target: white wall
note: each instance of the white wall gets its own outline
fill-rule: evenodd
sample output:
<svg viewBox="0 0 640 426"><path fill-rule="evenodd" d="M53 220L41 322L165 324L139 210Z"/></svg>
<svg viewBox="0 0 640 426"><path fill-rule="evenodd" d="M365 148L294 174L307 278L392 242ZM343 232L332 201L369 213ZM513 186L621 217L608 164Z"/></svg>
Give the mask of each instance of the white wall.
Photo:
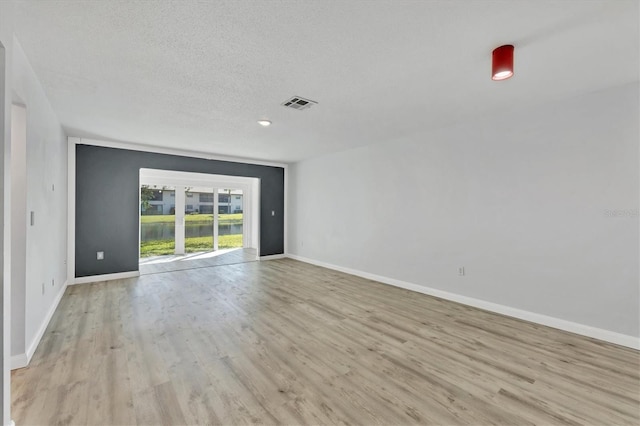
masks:
<svg viewBox="0 0 640 426"><path fill-rule="evenodd" d="M638 83L521 111L504 111L503 114L373 146L364 147L297 163L290 170L289 252L297 256L473 298L635 337L639 336L639 170ZM467 275L458 277L457 267L464 266Z"/></svg>
<svg viewBox="0 0 640 426"><path fill-rule="evenodd" d="M2 318L1 361L2 386L0 390L0 424L9 426L10 420L10 319L11 284L10 276L10 236L11 232L10 213L10 152L11 142L10 138L11 104L11 82L13 3L0 1L0 142L0 237L2 241L0 247L2 254L0 261L0 276L2 280L1 302Z"/></svg>
<svg viewBox="0 0 640 426"><path fill-rule="evenodd" d="M11 304L13 313L11 319L11 356L25 355L19 363L26 364L25 308L26 304L25 298L26 268L26 238L27 216L26 203L27 197L26 174L26 107L14 104L12 108L11 125L11 219L12 226L11 241Z"/></svg>
<svg viewBox="0 0 640 426"><path fill-rule="evenodd" d="M26 195L25 228L16 226L11 231L26 239L26 269L24 285L17 283L12 287L13 297L24 297L24 306L15 306L11 319L24 315L23 348L18 345L20 339L15 338L16 346L12 348L12 357L31 358L64 289L66 281L67 209L67 138L34 72L17 40L14 39L12 92L15 99L26 106ZM35 212L35 222L32 227L28 218L31 211ZM19 329L12 332L17 336ZM13 168L21 166L12 163ZM22 290L24 295L16 294ZM13 174L19 173L14 169Z"/></svg>

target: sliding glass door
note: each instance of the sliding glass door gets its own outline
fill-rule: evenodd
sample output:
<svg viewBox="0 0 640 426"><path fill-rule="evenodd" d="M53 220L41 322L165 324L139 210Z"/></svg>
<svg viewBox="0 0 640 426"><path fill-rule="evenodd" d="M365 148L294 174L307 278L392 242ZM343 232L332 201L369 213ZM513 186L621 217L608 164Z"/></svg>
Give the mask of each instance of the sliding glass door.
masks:
<svg viewBox="0 0 640 426"><path fill-rule="evenodd" d="M251 228L255 225L251 221L252 213L245 210L257 204L251 197L251 188L248 184L238 187L224 184L226 177L219 177L220 181L200 181L177 177L173 179L162 175L171 172L151 171L147 173L156 175L154 180L148 176L144 176L141 172L140 201L140 257L175 255L210 252L220 249L231 249L247 247L257 247L257 243L252 239Z"/></svg>
<svg viewBox="0 0 640 426"><path fill-rule="evenodd" d="M185 253L201 252L214 250L214 188L196 187L191 188L187 187L185 190L185 205L184 209L185 229Z"/></svg>
<svg viewBox="0 0 640 426"><path fill-rule="evenodd" d="M175 242L175 187L158 185L142 185L140 197L141 201L140 212L140 257L145 257L161 255L174 254L176 245Z"/></svg>
<svg viewBox="0 0 640 426"><path fill-rule="evenodd" d="M219 224L218 225L218 247L222 249L237 248L243 247L244 199L244 195L242 190L232 189L219 189L218 194Z"/></svg>

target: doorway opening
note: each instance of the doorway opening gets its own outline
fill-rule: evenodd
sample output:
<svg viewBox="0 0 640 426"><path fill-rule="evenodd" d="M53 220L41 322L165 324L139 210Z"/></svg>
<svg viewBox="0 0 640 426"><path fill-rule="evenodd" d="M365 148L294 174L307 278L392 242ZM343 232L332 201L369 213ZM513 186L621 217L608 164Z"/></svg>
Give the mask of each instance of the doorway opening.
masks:
<svg viewBox="0 0 640 426"><path fill-rule="evenodd" d="M259 255L259 179L185 172L140 169L140 211L139 215L140 237L140 274L146 274L253 261L257 260Z"/></svg>

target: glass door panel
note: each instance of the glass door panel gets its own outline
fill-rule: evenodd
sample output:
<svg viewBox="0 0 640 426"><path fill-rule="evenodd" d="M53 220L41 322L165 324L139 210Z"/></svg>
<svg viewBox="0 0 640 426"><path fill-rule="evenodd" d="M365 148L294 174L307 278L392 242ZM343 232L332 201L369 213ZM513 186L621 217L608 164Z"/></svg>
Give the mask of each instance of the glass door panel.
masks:
<svg viewBox="0 0 640 426"><path fill-rule="evenodd" d="M218 229L218 249L243 248L243 193L241 190L227 189L220 189L218 192L218 212L219 216Z"/></svg>
<svg viewBox="0 0 640 426"><path fill-rule="evenodd" d="M189 187L185 189L185 253L205 252L213 250L214 235L213 220L213 189L202 187Z"/></svg>
<svg viewBox="0 0 640 426"><path fill-rule="evenodd" d="M175 251L175 187L158 185L141 185L140 228L140 258L161 255L172 255Z"/></svg>

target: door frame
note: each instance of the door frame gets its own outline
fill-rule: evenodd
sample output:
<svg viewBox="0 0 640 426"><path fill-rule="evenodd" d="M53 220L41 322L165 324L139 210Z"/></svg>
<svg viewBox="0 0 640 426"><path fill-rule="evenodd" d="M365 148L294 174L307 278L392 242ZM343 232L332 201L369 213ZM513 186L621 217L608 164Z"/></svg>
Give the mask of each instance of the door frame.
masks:
<svg viewBox="0 0 640 426"><path fill-rule="evenodd" d="M227 188L243 190L243 248L255 248L259 259L260 251L260 179L256 178L223 175L141 168L139 174L139 188L143 185L162 185L169 186L180 187L205 187L215 189L214 200L217 200L217 190ZM139 237L138 250L140 250L141 232L139 220ZM217 220L214 219L214 225L217 226ZM179 207L176 202L176 213ZM214 214L217 213L214 205ZM141 202L139 193L139 204Z"/></svg>

